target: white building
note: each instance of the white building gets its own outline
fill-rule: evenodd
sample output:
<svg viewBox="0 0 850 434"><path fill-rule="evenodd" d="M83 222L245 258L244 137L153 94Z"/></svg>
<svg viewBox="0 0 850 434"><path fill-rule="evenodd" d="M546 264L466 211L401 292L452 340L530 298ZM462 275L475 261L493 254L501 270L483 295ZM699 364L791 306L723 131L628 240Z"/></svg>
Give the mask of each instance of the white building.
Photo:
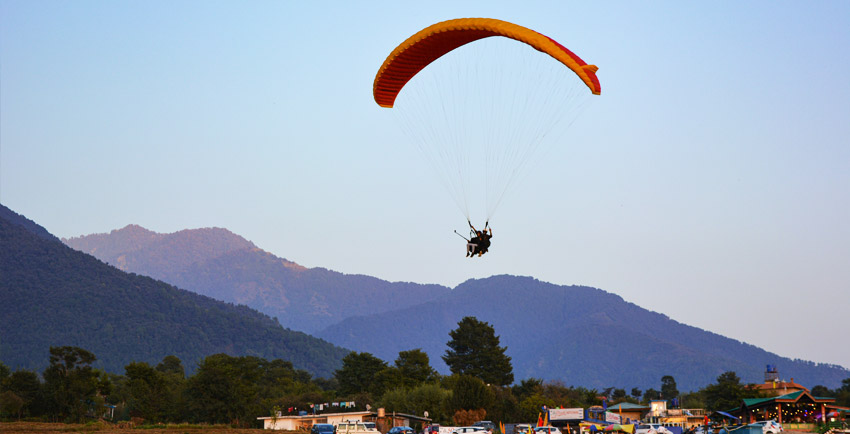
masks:
<svg viewBox="0 0 850 434"><path fill-rule="evenodd" d="M259 417L258 420L263 420L263 429L285 430L289 431L302 430L309 431L314 424L325 423L336 425L342 422L350 421L355 422L363 422L365 417L373 416L373 413L369 411L362 411L358 412L334 413L327 413L315 415L310 414L304 415L289 415L285 416L279 415L275 418L271 417Z"/></svg>

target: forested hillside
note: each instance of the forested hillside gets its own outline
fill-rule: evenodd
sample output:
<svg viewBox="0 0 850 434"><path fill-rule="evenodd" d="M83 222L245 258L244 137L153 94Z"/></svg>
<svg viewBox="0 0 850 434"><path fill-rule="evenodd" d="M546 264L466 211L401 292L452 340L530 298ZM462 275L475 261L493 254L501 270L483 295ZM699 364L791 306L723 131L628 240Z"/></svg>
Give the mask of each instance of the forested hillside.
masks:
<svg viewBox="0 0 850 434"><path fill-rule="evenodd" d="M47 348L70 345L88 349L98 356L97 366L113 372L122 372L126 364L132 361L156 363L168 354L178 356L191 372L199 360L211 354L249 355L291 361L296 368L305 370L317 376L328 377L339 367L346 350L300 332L284 329L271 318L249 308L217 301L144 276L126 273L46 237L36 235L26 228L5 218L0 218L0 342L0 360L12 368L23 368L41 371L48 363Z"/></svg>
<svg viewBox="0 0 850 434"><path fill-rule="evenodd" d="M447 368L440 358L445 352L449 333L464 316L472 316L492 324L512 359L516 377L560 380L567 384L604 388L614 384L630 387L655 387L662 376L671 375L678 379L683 390L695 390L709 383L725 371L735 371L745 382L762 382L765 364L777 365L783 375L809 387L819 384L836 388L850 373L846 368L785 358L749 344L677 322L663 315L624 301L621 297L596 288L554 285L527 277L495 276L485 279L471 280L459 285L447 298L384 315L353 318L327 328L316 335L342 346L388 359L400 351L418 347L426 351L437 369L445 373ZM413 326L397 326L396 318L416 318Z"/></svg>
<svg viewBox="0 0 850 434"><path fill-rule="evenodd" d="M62 240L69 246L90 254L125 271L141 274L220 300L249 306L278 319L282 326L311 333L352 316L377 314L422 303L445 296L450 290L445 286L398 282L390 282L364 275L349 275L321 268L307 268L259 249L251 242L222 228L212 228L185 230L170 234L160 234L134 225L104 234L96 234Z"/></svg>

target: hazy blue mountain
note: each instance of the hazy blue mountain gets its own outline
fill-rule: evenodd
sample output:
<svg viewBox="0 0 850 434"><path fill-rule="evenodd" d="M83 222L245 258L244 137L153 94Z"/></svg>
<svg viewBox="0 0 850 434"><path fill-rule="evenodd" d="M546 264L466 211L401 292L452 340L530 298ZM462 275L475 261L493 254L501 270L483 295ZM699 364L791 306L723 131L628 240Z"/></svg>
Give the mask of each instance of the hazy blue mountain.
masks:
<svg viewBox="0 0 850 434"><path fill-rule="evenodd" d="M715 380L724 371L734 371L746 382L762 382L766 363L777 365L781 374L809 387L819 384L838 388L842 379L850 377L850 371L842 367L788 359L739 341L683 324L625 301L617 295L590 287L553 285L527 277L496 276L485 279L466 281L445 298L383 315L373 315L351 318L320 331L316 335L336 344L360 352L369 352L385 360L393 361L400 351L421 348L429 354L433 365L444 374L448 371L441 358L447 349L448 334L464 316L474 316L493 325L513 362L515 376L518 380L533 377L598 388L619 387L660 388L660 378L665 375L673 375L682 391L695 390Z"/></svg>
<svg viewBox="0 0 850 434"><path fill-rule="evenodd" d="M121 374L125 365L135 360L156 364L168 355L176 355L190 371L206 356L222 352L234 355L250 355L291 361L296 368L306 370L317 376L328 377L341 366L341 359L348 351L300 332L284 329L271 318L245 306L237 306L199 295L147 277L124 272L64 245L57 239L43 236L46 231L33 223L25 226L1 217L0 223L0 360L14 369L23 368L40 371L47 366L50 346L77 346L93 352L98 358L96 366Z"/></svg>
<svg viewBox="0 0 850 434"><path fill-rule="evenodd" d="M349 275L320 268L307 268L259 249L252 243L224 229L216 228L185 230L171 234L159 234L134 225L106 234L97 234L62 240L70 247L90 254L125 271L141 274L220 300L246 305L278 319L283 326L297 330L312 332L354 315L386 312L390 310L412 306L444 296L450 291L448 287L401 282L389 282L365 275Z"/></svg>

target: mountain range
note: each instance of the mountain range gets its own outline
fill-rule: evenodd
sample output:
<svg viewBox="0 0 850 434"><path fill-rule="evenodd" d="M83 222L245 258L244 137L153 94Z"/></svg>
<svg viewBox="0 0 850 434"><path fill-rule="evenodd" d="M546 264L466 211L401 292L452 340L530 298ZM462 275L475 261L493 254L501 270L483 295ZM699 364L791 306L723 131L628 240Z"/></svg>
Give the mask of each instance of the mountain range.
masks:
<svg viewBox="0 0 850 434"><path fill-rule="evenodd" d="M202 358L214 354L248 355L291 361L295 368L306 370L315 376L330 377L342 364L342 359L349 351L301 332L285 329L273 319L250 308L212 299L145 276L125 272L106 264L92 256L69 248L37 224L0 205L0 344L0 360L13 369L21 368L40 371L48 365L49 346L77 346L92 352L98 359L94 365L110 372L123 373L125 365L134 361L156 364L168 355L176 355L191 373Z"/></svg>
<svg viewBox="0 0 850 434"><path fill-rule="evenodd" d="M373 315L351 318L322 330L315 335L341 346L371 353L386 360L393 360L399 351L409 349L411 341L431 356L432 363L441 373L448 370L440 358L445 352L450 332L464 316L473 316L492 325L513 361L515 379L536 378L602 389L613 386L620 387L659 388L662 375L673 375L680 390L696 390L715 381L722 372L735 371L744 382L759 383L763 381L766 364L777 365L782 373L809 387L819 384L837 387L842 379L850 377L850 371L842 367L785 358L752 345L674 321L666 316L625 301L618 295L591 287L554 285L528 277L502 275L468 281L455 288L447 297L386 315Z"/></svg>
<svg viewBox="0 0 850 434"><path fill-rule="evenodd" d="M321 268L307 268L259 249L251 242L222 228L212 228L185 230L170 234L155 233L134 224L106 234L96 234L61 240L69 246L91 255L122 270L148 276L219 300L246 305L275 318L285 327L312 333L351 316L384 313L396 309L409 307L444 296L451 290L445 286L398 282L393 283L363 275L349 275Z"/></svg>
<svg viewBox="0 0 850 434"><path fill-rule="evenodd" d="M663 375L674 375L681 390L694 390L712 382L724 371L734 371L746 382L762 382L765 365L778 365L780 373L810 387L819 384L835 388L850 372L843 367L786 358L739 341L674 321L666 316L624 301L620 296L596 288L554 285L528 277L500 276L468 281L451 290L443 286L384 281L363 275L347 275L320 268L307 268L259 249L253 243L221 228L185 230L171 234L160 234L132 225L112 232L63 240L66 244L130 272L145 274L193 291L233 303L243 303L276 317L283 325L311 333L338 346L375 355L390 362L402 351L420 347L430 355L431 363L442 373L449 372L442 359L450 332L464 316L473 316L492 325L512 358L516 380L532 377L597 388L618 387L658 388Z"/></svg>

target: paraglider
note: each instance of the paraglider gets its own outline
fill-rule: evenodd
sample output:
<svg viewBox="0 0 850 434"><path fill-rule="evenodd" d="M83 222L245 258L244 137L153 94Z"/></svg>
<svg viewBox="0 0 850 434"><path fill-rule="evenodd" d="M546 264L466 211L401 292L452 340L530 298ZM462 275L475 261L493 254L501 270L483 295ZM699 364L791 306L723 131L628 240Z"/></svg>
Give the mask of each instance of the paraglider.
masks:
<svg viewBox="0 0 850 434"><path fill-rule="evenodd" d="M481 256L489 250L492 233L489 221L509 187L514 185L541 145L558 139L556 127L568 126L583 106L584 95L600 95L601 87L596 75L597 67L586 63L574 53L553 39L535 31L509 22L486 18L460 18L433 24L407 38L388 55L376 74L373 85L373 98L380 107L391 108L401 118L405 132L409 134L440 176L459 208L463 211L472 230L467 243L467 257ZM485 190L486 223L483 231L477 231L471 224L470 204L480 190ZM494 50L493 65L478 60L468 46L485 46L484 40L509 40L510 48L499 44ZM513 45L524 56L534 56L532 60L510 57ZM506 77L499 74L512 69L521 69L519 77ZM484 177L474 173L477 164Z"/></svg>
<svg viewBox="0 0 850 434"><path fill-rule="evenodd" d="M397 95L410 79L432 62L449 52L461 46L480 39L495 36L501 36L523 42L534 48L551 56L576 73L595 95L599 95L601 91L600 85L595 73L599 69L594 65L589 65L571 51L551 38L524 27L501 20L484 18L465 18L445 21L430 26L413 35L394 49L382 65L377 74L373 86L373 94L376 102L383 107L392 108Z"/></svg>

